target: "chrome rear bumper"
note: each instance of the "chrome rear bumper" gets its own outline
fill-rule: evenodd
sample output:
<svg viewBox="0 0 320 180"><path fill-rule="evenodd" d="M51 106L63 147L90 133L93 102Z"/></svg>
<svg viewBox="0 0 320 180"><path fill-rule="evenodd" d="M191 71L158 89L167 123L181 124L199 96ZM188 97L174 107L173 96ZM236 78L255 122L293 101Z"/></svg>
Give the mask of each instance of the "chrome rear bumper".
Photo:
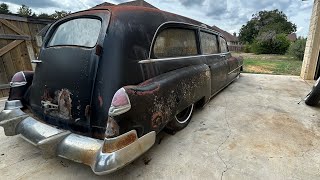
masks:
<svg viewBox="0 0 320 180"><path fill-rule="evenodd" d="M6 107L0 114L0 124L4 129L6 136L11 136L19 134L27 141L41 149L43 153L44 157L48 158L58 156L84 164L89 165L95 174L101 175L113 172L127 165L149 149L155 143L156 133L153 131L139 138L138 138L135 130L126 133L114 138L101 140L88 137L72 133L68 131L56 128L41 122L29 116L22 111L18 105L15 109L11 104L17 103L7 102ZM115 146L119 144L121 149L111 152L105 152L104 147L107 146ZM128 139L133 141L131 143L125 146L120 146Z"/></svg>

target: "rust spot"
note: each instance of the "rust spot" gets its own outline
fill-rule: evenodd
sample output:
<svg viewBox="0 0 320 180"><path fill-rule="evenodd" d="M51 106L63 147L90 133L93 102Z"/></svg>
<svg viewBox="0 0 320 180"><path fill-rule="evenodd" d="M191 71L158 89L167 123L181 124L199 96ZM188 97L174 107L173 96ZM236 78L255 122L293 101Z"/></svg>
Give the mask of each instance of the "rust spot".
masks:
<svg viewBox="0 0 320 180"><path fill-rule="evenodd" d="M116 122L112 117L109 117L107 123L105 134L106 139L107 138L111 138L119 135L119 126Z"/></svg>
<svg viewBox="0 0 320 180"><path fill-rule="evenodd" d="M87 105L85 109L85 116L88 120L90 116L90 109L91 109L90 105Z"/></svg>
<svg viewBox="0 0 320 180"><path fill-rule="evenodd" d="M99 106L102 107L103 103L103 99L101 95L98 96Z"/></svg>
<svg viewBox="0 0 320 180"><path fill-rule="evenodd" d="M43 96L41 96L41 99L44 101L51 101L54 99L52 99L48 90L47 87L45 87Z"/></svg>
<svg viewBox="0 0 320 180"><path fill-rule="evenodd" d="M71 113L72 103L71 105L72 101L70 95L71 95L70 91L67 89L62 89L58 94L58 103L59 113L63 116L70 118L71 118Z"/></svg>
<svg viewBox="0 0 320 180"><path fill-rule="evenodd" d="M96 150L88 150L88 151L81 153L81 162L88 165L91 165L93 161L93 157L96 157Z"/></svg>
<svg viewBox="0 0 320 180"><path fill-rule="evenodd" d="M119 139L117 139L114 141L110 143L106 143L103 145L102 152L105 153L110 153L116 151L125 147L134 142L137 138L136 134L131 133L126 136Z"/></svg>
<svg viewBox="0 0 320 180"><path fill-rule="evenodd" d="M153 124L151 124L154 129L158 128L163 122L162 112L157 112L153 114L151 122Z"/></svg>

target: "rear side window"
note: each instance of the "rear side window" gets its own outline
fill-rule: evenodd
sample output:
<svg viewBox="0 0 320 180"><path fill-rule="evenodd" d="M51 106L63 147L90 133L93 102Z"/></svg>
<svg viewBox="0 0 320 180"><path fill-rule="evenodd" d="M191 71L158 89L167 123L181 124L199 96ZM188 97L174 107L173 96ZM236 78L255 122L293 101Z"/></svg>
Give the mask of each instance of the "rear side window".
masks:
<svg viewBox="0 0 320 180"><path fill-rule="evenodd" d="M69 45L79 46L90 47L94 47L98 39L101 27L101 21L97 19L83 18L77 18L79 19L74 19L66 22L59 25L53 34L48 44L49 48L50 46Z"/></svg>
<svg viewBox="0 0 320 180"><path fill-rule="evenodd" d="M156 39L153 50L153 55L154 53L155 58L164 58L175 57L188 56L197 55L198 53L196 39L196 33L194 30L177 28L168 28L170 29L166 29L159 33Z"/></svg>
<svg viewBox="0 0 320 180"><path fill-rule="evenodd" d="M219 53L218 46L217 36L213 34L202 32L200 32L201 46L201 47L203 54L214 54Z"/></svg>
<svg viewBox="0 0 320 180"><path fill-rule="evenodd" d="M226 43L225 38L224 40L221 36L220 38L220 41L221 53L225 53L228 52L227 44Z"/></svg>

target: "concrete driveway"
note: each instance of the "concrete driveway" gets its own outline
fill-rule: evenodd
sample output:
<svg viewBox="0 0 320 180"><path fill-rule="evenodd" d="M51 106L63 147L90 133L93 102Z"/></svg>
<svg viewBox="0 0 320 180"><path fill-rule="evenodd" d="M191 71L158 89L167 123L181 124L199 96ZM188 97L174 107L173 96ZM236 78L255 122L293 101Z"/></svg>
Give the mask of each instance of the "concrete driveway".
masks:
<svg viewBox="0 0 320 180"><path fill-rule="evenodd" d="M60 158L46 160L41 157L40 151L17 136L13 137L5 137L2 129L0 129L0 173L1 179L114 179L320 179L320 107L316 108L306 106L301 100L309 91L311 87L298 77L288 76L242 74L240 78L212 99L208 105L203 109L195 112L192 121L187 128L173 136L162 133L158 134L157 143L147 153L123 169L113 174L106 176L95 176L89 167Z"/></svg>

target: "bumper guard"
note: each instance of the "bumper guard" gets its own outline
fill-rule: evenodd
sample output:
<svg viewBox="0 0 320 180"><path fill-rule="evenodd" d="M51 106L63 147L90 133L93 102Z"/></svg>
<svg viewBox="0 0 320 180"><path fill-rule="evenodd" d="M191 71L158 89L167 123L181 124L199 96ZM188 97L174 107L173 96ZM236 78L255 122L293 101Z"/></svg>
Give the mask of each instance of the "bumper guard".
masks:
<svg viewBox="0 0 320 180"><path fill-rule="evenodd" d="M5 108L0 114L0 124L4 129L6 136L13 136L19 134L27 141L41 149L44 157L49 158L57 156L88 165L89 165L94 173L100 175L108 174L121 168L133 161L149 149L150 149L155 142L156 135L155 131L153 131L139 138L138 138L135 130L126 133L114 138L106 138L102 140L92 138L72 133L70 131L64 130L48 125L33 118L28 115L21 110L21 103L17 102L7 101ZM103 149L106 145L123 143L123 139L128 139L128 136L133 142L125 146L120 149L113 152L107 152Z"/></svg>

